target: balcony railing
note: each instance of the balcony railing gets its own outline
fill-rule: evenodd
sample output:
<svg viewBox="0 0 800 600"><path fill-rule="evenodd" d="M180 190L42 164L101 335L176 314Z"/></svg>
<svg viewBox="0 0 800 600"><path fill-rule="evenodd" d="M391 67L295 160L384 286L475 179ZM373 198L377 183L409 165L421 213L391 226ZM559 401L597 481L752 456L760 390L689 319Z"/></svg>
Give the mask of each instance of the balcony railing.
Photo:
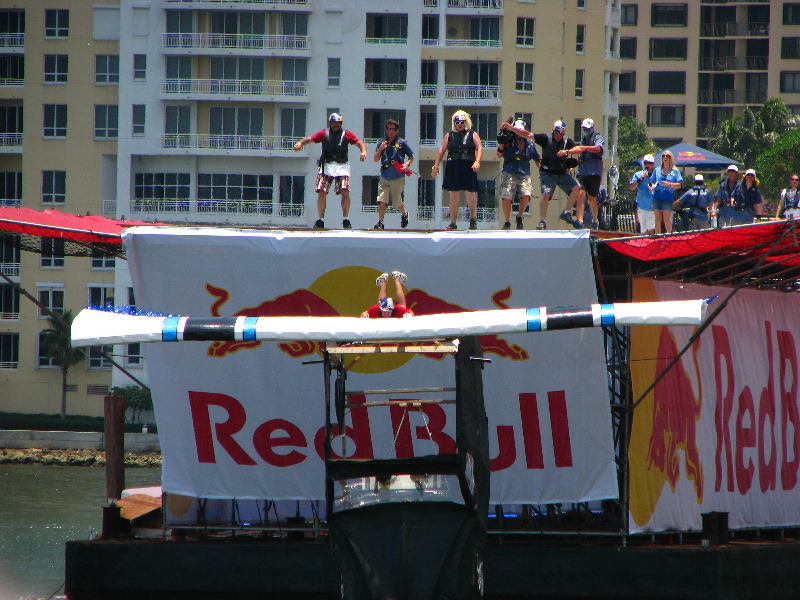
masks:
<svg viewBox="0 0 800 600"><path fill-rule="evenodd" d="M0 81L0 87L22 87L24 83L24 79L6 78L2 78Z"/></svg>
<svg viewBox="0 0 800 600"><path fill-rule="evenodd" d="M117 204L116 200L111 200L107 199L102 201L102 209L104 215L116 215Z"/></svg>
<svg viewBox="0 0 800 600"><path fill-rule="evenodd" d="M268 50L303 50L308 49L309 36L282 35L230 34L202 33L164 33L162 37L162 43L165 48L204 48Z"/></svg>
<svg viewBox="0 0 800 600"><path fill-rule="evenodd" d="M197 213L207 214L212 213L227 214L231 213L242 214L252 214L269 215L273 214L273 202L260 200L196 200Z"/></svg>
<svg viewBox="0 0 800 600"><path fill-rule="evenodd" d="M477 206L477 221L482 222L495 222L497 219L497 210L493 207L485 207ZM457 221L468 221L470 217L469 208L462 206L458 208ZM449 206L442 206L441 209L440 218L444 221L450 219L449 210Z"/></svg>
<svg viewBox="0 0 800 600"><path fill-rule="evenodd" d="M759 104L764 102L767 98L767 94L765 90L698 90L698 103L703 104Z"/></svg>
<svg viewBox="0 0 800 600"><path fill-rule="evenodd" d="M433 84L434 85L428 84L422 84L420 91L420 98L425 98L429 99L436 98L437 94L437 85Z"/></svg>
<svg viewBox="0 0 800 600"><path fill-rule="evenodd" d="M2 263L0 261L0 273L7 276L19 276L20 272L20 262Z"/></svg>
<svg viewBox="0 0 800 600"><path fill-rule="evenodd" d="M757 70L762 71L767 70L768 61L768 57L764 56L747 57L735 56L727 57L700 57L699 62L699 70L704 71L748 71Z"/></svg>
<svg viewBox="0 0 800 600"><path fill-rule="evenodd" d="M305 216L305 206L301 204L285 204L274 201L252 200L199 200L193 201L189 199L130 199L130 210L135 213L193 213L207 215L217 214L222 215L271 215L276 214L282 217L295 218Z"/></svg>
<svg viewBox="0 0 800 600"><path fill-rule="evenodd" d="M0 361L0 369L6 370L9 369L17 369L19 363L16 361Z"/></svg>
<svg viewBox="0 0 800 600"><path fill-rule="evenodd" d="M22 133L0 133L0 147L21 147L22 145L23 136Z"/></svg>
<svg viewBox="0 0 800 600"><path fill-rule="evenodd" d="M7 198L0 198L0 207L12 207L19 208L21 205L21 199Z"/></svg>
<svg viewBox="0 0 800 600"><path fill-rule="evenodd" d="M19 48L24 47L25 43L25 33L4 33L0 35L0 48Z"/></svg>
<svg viewBox="0 0 800 600"><path fill-rule="evenodd" d="M769 35L769 23L763 22L755 22L743 23L728 22L724 23L709 23L701 24L701 28L700 33L701 37L765 37Z"/></svg>
<svg viewBox="0 0 800 600"><path fill-rule="evenodd" d="M372 91L404 91L407 87L406 83L379 83L365 82L365 89Z"/></svg>
<svg viewBox="0 0 800 600"><path fill-rule="evenodd" d="M399 38L377 37L367 37L364 41L368 44L407 44L408 42L407 38Z"/></svg>
<svg viewBox="0 0 800 600"><path fill-rule="evenodd" d="M472 48L476 47L485 48L501 48L501 40L467 39L445 39L445 47L468 47Z"/></svg>
<svg viewBox="0 0 800 600"><path fill-rule="evenodd" d="M204 79L163 79L161 86L162 93L173 94L241 95L265 95L308 96L308 82L299 81L234 80Z"/></svg>
<svg viewBox="0 0 800 600"><path fill-rule="evenodd" d="M447 7L450 8L486 9L503 9L503 0L447 0Z"/></svg>
<svg viewBox="0 0 800 600"><path fill-rule="evenodd" d="M131 199L130 208L132 212L157 213L182 213L189 212L191 201L187 198L182 198L178 199Z"/></svg>
<svg viewBox="0 0 800 600"><path fill-rule="evenodd" d="M500 86L460 85L444 85L445 99L452 99L477 100L492 99L500 99Z"/></svg>
<svg viewBox="0 0 800 600"><path fill-rule="evenodd" d="M18 311L16 312L0 312L0 320L19 320L19 313Z"/></svg>
<svg viewBox="0 0 800 600"><path fill-rule="evenodd" d="M166 0L166 2L185 2L185 3L201 1L207 3L242 3L265 4L291 4L306 5L309 0Z"/></svg>
<svg viewBox="0 0 800 600"><path fill-rule="evenodd" d="M295 142L299 141L301 137L274 136L236 135L214 134L162 134L161 139L162 148L216 149L223 150L292 150Z"/></svg>

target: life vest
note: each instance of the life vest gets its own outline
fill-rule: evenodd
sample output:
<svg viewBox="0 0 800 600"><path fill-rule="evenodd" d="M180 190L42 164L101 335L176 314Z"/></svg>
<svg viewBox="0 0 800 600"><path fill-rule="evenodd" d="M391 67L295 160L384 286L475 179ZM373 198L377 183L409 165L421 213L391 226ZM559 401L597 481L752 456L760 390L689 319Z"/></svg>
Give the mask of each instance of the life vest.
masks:
<svg viewBox="0 0 800 600"><path fill-rule="evenodd" d="M334 162L343 164L348 162L348 144L345 139L345 130L343 129L335 133L327 128L322 145L322 152L321 161L324 163Z"/></svg>
<svg viewBox="0 0 800 600"><path fill-rule="evenodd" d="M404 163L405 153L402 146L404 140L398 137L396 137L394 143L389 144L380 156L381 168L386 169L392 167L394 162Z"/></svg>
<svg viewBox="0 0 800 600"><path fill-rule="evenodd" d="M793 191L787 188L782 191L781 195L784 203L783 210L795 209L800 208L799 203L800 205L800 188Z"/></svg>
<svg viewBox="0 0 800 600"><path fill-rule="evenodd" d="M448 142L447 146L448 156L447 160L457 160L474 161L476 156L476 146L473 137L474 132L469 130L462 135L455 131L451 131L448 135Z"/></svg>
<svg viewBox="0 0 800 600"><path fill-rule="evenodd" d="M603 152L596 153L585 151L579 155L581 162L585 162L589 160L603 160ZM582 137L581 142L581 146L593 146L598 145L595 143L597 132L593 131L590 135Z"/></svg>
<svg viewBox="0 0 800 600"><path fill-rule="evenodd" d="M565 135L561 141L554 141L552 133L547 136L548 140L547 145L543 147L541 157L543 170L556 173L565 173L568 167L567 156L562 158L557 156L557 152L561 150L566 150L567 136Z"/></svg>

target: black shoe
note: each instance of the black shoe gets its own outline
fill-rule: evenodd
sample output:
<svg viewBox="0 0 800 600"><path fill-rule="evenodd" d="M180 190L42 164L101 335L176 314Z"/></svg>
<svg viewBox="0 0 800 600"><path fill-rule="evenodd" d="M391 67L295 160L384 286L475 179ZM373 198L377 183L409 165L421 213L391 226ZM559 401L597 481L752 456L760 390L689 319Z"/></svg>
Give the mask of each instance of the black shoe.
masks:
<svg viewBox="0 0 800 600"><path fill-rule="evenodd" d="M325 227L324 221L321 219L319 219L315 222L314 227L316 229L324 229Z"/></svg>
<svg viewBox="0 0 800 600"><path fill-rule="evenodd" d="M509 230L511 229L511 225L509 221L506 221L502 227L502 230Z"/></svg>
<svg viewBox="0 0 800 600"><path fill-rule="evenodd" d="M545 220L540 220L539 224L537 225L537 229L540 230L546 230L547 225Z"/></svg>
<svg viewBox="0 0 800 600"><path fill-rule="evenodd" d="M405 228L408 226L409 220L409 214L406 212L405 214L401 215L401 228Z"/></svg>
<svg viewBox="0 0 800 600"><path fill-rule="evenodd" d="M477 228L477 220L475 219L470 219L469 224L469 229L472 230L476 230Z"/></svg>
<svg viewBox="0 0 800 600"><path fill-rule="evenodd" d="M456 223L455 222L451 222L445 229L446 230L457 230L458 228Z"/></svg>
<svg viewBox="0 0 800 600"><path fill-rule="evenodd" d="M378 221L374 227L373 229L378 230L382 230L385 228L383 223L382 221Z"/></svg>
<svg viewBox="0 0 800 600"><path fill-rule="evenodd" d="M352 226L349 219L345 218L344 218L342 222L342 227L345 229L352 229Z"/></svg>
<svg viewBox="0 0 800 600"><path fill-rule="evenodd" d="M571 212L567 211L563 211L560 215L559 218L567 223L572 224L574 219L573 218Z"/></svg>
<svg viewBox="0 0 800 600"><path fill-rule="evenodd" d="M522 217L518 215L516 218L516 229L519 230L523 230L524 228L523 221Z"/></svg>

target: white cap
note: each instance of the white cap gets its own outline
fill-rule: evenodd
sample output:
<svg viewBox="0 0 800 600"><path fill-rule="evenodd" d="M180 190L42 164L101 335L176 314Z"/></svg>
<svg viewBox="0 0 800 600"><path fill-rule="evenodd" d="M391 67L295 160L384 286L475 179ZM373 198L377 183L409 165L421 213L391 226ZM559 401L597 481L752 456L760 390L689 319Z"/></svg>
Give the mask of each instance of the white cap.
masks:
<svg viewBox="0 0 800 600"><path fill-rule="evenodd" d="M642 160L645 162L655 163L655 159L653 155L652 154L648 154L644 156Z"/></svg>
<svg viewBox="0 0 800 600"><path fill-rule="evenodd" d="M754 169L747 169L745 173L745 175L751 175L755 177L756 175L756 173Z"/></svg>
<svg viewBox="0 0 800 600"><path fill-rule="evenodd" d="M556 131L564 132L566 129L566 125L562 120L558 120L554 122L553 126L553 130Z"/></svg>
<svg viewBox="0 0 800 600"><path fill-rule="evenodd" d="M738 173L739 171L738 167L737 166L732 164L727 167L727 171L734 171Z"/></svg>
<svg viewBox="0 0 800 600"><path fill-rule="evenodd" d="M524 120L520 119L518 119L514 121L513 125L514 127L523 129L527 129L527 124Z"/></svg>
<svg viewBox="0 0 800 600"><path fill-rule="evenodd" d="M592 129L594 126L594 122L591 118L587 118L582 121L581 128L586 129Z"/></svg>
<svg viewBox="0 0 800 600"><path fill-rule="evenodd" d="M698 173L698 174L695 175L694 180L696 182L704 182L704 177L703 175Z"/></svg>

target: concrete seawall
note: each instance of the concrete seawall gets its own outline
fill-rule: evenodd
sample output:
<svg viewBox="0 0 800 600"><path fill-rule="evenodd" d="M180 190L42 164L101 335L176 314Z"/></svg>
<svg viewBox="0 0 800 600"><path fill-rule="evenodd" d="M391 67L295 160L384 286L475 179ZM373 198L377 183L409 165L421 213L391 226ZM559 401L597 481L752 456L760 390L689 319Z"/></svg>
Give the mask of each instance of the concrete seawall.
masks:
<svg viewBox="0 0 800 600"><path fill-rule="evenodd" d="M21 449L36 448L58 450L104 450L103 432L50 431L18 430L0 430L0 448L13 449ZM160 446L158 435L154 433L124 433L125 452L160 452Z"/></svg>

